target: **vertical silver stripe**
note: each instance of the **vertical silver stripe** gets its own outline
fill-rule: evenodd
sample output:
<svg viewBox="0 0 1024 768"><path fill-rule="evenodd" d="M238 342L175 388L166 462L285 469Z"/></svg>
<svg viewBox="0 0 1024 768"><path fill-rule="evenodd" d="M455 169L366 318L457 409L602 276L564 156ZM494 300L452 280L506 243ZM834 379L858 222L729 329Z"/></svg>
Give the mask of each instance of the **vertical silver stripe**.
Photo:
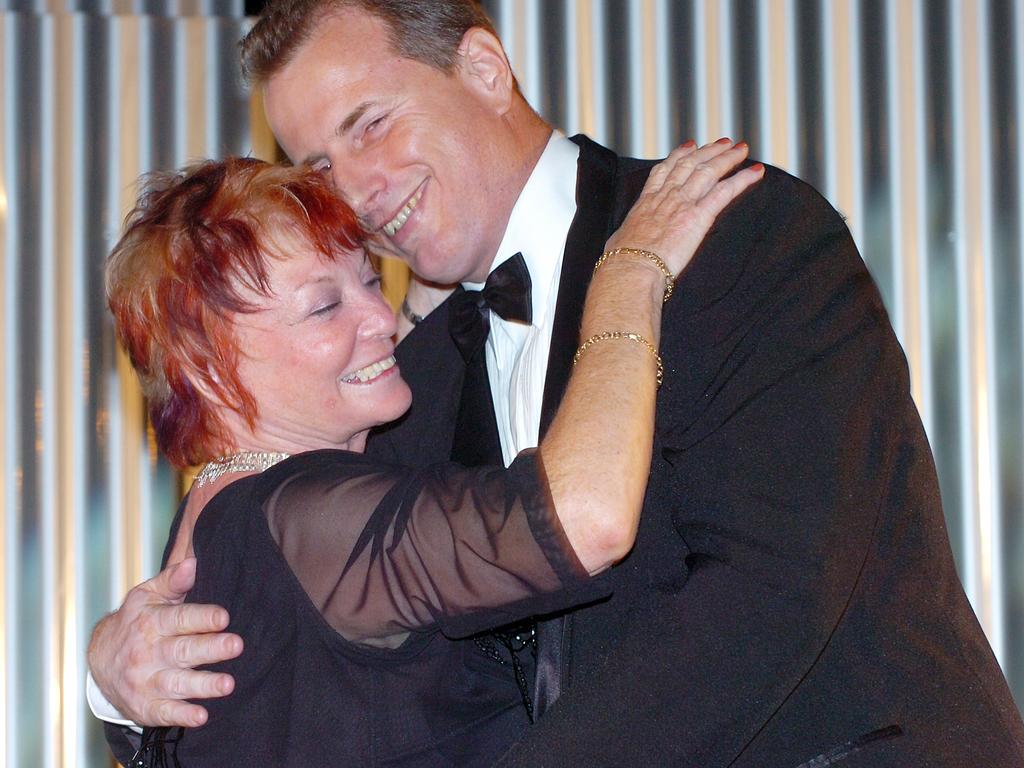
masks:
<svg viewBox="0 0 1024 768"><path fill-rule="evenodd" d="M664 157L673 147L689 137L672 135L670 120L671 100L674 98L670 87L671 80L669 76L670 46L677 43L670 37L669 0L655 0L654 21L656 36L656 47L655 70L657 74L656 109L657 118L655 156Z"/></svg>
<svg viewBox="0 0 1024 768"><path fill-rule="evenodd" d="M171 47L173 59L170 86L172 90L173 136L173 164L178 168L199 155L193 151L198 148L194 119L189 118L195 114L192 110L195 99L201 95L201 87L198 94L192 90L194 86L201 85L202 80L190 81L192 72L188 57L184 55L189 45L194 42L192 34L193 26L190 18L176 18L171 21ZM201 51L192 51L191 56L201 55Z"/></svg>
<svg viewBox="0 0 1024 768"><path fill-rule="evenodd" d="M54 281L57 273L55 234L56 224L55 199L56 146L54 40L54 17L43 16L41 30L41 79L40 89L42 105L41 135L41 204L38 213L41 225L40 250L40 305L37 310L41 368L39 388L35 395L42 439L33 458L39 469L40 482L43 596L58 596L56 537L58 468L57 424L53 406L56 401L56 329L53 316L57 303ZM42 612L44 704L43 736L47 743L60 744L60 711L58 625L56 600L48 600Z"/></svg>
<svg viewBox="0 0 1024 768"><path fill-rule="evenodd" d="M653 157L657 154L658 144L656 115L657 111L657 89L658 73L656 69L657 33L655 27L655 0L643 0L641 17L642 31L643 93L643 108L642 112L643 130L642 157Z"/></svg>
<svg viewBox="0 0 1024 768"><path fill-rule="evenodd" d="M152 90L154 67L153 39L158 33L160 19L144 15L139 22L139 84L138 101L131 105L132 111L138 115L138 140L140 172L151 172L156 166L157 151L154 146L154 128L155 96ZM136 476L137 498L138 509L146 510L150 513L139 516L137 536L131 543L141 554L139 580L154 573L154 565L149 544L151 538L153 503L145 429L133 430L135 438L126 448L126 452L134 455L128 466L132 468ZM133 184L132 199L137 192ZM134 203L130 198L127 205Z"/></svg>
<svg viewBox="0 0 1024 768"><path fill-rule="evenodd" d="M84 112L82 108L83 64L79 57L82 16L62 14L54 17L56 33L53 60L57 91L54 110L58 185L54 196L56 223L56 262L53 312L56 329L55 369L57 374L54 400L49 407L57 420L57 442L52 450L57 466L57 516L54 529L56 560L55 568L58 676L62 694L58 713L60 761L68 764L79 752L81 681L79 675L80 638L78 628L78 559L76 555L82 479L80 441L82 389L84 383L80 364L83 321L78 298L83 256L79 235L82 231L80 212L83 201L79 193L85 147L81 139Z"/></svg>
<svg viewBox="0 0 1024 768"><path fill-rule="evenodd" d="M107 422L109 452L106 483L110 493L110 550L115 556L111 558L109 606L118 606L127 586L131 586L129 569L124 555L126 548L125 516L126 506L122 491L122 474L124 467L122 446L121 393L117 369L108 372L105 378L105 402L108 409ZM123 146L123 131L121 119L124 96L129 92L121 77L131 78L135 62L123 62L124 49L122 42L128 22L123 18L113 17L110 21L111 29L107 77L109 90L107 94L107 123L110 134L108 167L106 171L109 181L109 189L118 191L117 205L106 205L107 216L104 227L112 242L119 227L123 208L120 192L125 182L121 175L121 153ZM122 63L130 65L130 71Z"/></svg>
<svg viewBox="0 0 1024 768"><path fill-rule="evenodd" d="M92 262L83 236L88 184L84 160L91 148L86 145L84 134L84 117L87 113L85 76L87 50L82 16L77 14L74 18L74 44L70 47L72 76L72 113L77 116L72 152L73 173L70 217L73 229L71 262L65 269L71 277L68 305L71 309L68 330L70 344L67 404L71 412L71 444L69 448L70 467L64 475L71 477L68 517L70 524L65 536L64 569L66 602L65 613L64 683L66 735L65 746L69 764L75 764L74 756L86 754L86 712L84 690L85 651L88 640L88 623L84 614L86 575L85 561L87 435L87 375L90 358L86 333L87 322L86 301L87 280L86 266Z"/></svg>
<svg viewBox="0 0 1024 768"><path fill-rule="evenodd" d="M977 158L972 156L975 148L968 143L977 140L977 128L971 124L977 113L967 114L966 109L976 110L977 105L972 102L977 84L969 75L975 39L965 24L971 20L962 0L953 0L950 7L950 35L952 43L953 103L954 188L957 192L955 221L957 266L957 300L961 310L958 327L959 362L963 383L959 399L962 439L964 562L963 578L967 593L983 626L988 627L989 606L982 577L978 525L976 521L979 478L976 463L977 430L974 421L977 383L974 374L971 325L972 307L971 274L970 265L972 257L979 249L975 248L974 203L980 195L976 177L968 173L968 163L975 168Z"/></svg>
<svg viewBox="0 0 1024 768"><path fill-rule="evenodd" d="M608 75L607 71L608 59L606 48L606 0L595 0L590 8L592 16L589 31L590 66L593 78L592 89L589 95L590 104L585 105L586 111L593 116L592 136L600 143L607 143L609 139L606 106L608 102L607 87Z"/></svg>
<svg viewBox="0 0 1024 768"><path fill-rule="evenodd" d="M860 139L863 129L863 116L860 95L863 91L861 74L863 65L860 42L858 36L861 25L861 0L850 0L850 10L846 35L846 40L850 50L849 81L845 88L848 94L847 99L849 106L849 124L852 128L847 135L848 143L844 148L849 154L850 162L848 171L851 175L851 195L848 214L852 218L851 229L854 237L863 254L865 200L863 178L864 174L863 143ZM839 83L837 88L844 88Z"/></svg>
<svg viewBox="0 0 1024 768"><path fill-rule="evenodd" d="M822 40L821 53L824 84L823 93L825 144L824 164L825 182L822 192L830 200L835 201L839 196L839 160L837 156L837 146L841 140L839 134L839 101L837 85L845 85L848 77L845 41L840 28L836 23L837 18L845 19L849 0L820 0L820 25L819 34ZM842 211L842 205L836 207Z"/></svg>
<svg viewBox="0 0 1024 768"><path fill-rule="evenodd" d="M1024 50L1024 0L1014 0L1014 17L1015 86L1016 142L1018 149L1018 163L1024 162L1024 116ZM1024 360L1024 310L1021 306L1024 301L1024 168L1018 166L1016 175L1017 185L1017 209L1016 213L1018 242L1017 252L1019 269L1019 283L1017 288L1018 306L1021 324L1021 356ZM1024 659L1016 658L1015 663L1024 668ZM1022 420L1019 426L1024 433L1024 409L1022 409ZM1018 611L1024 610L1024 606L1015 606ZM1024 401L1024 389L1019 395ZM1014 651L1021 652L1021 645ZM1018 517L1022 510L1017 510ZM1021 696L1018 692L1018 701Z"/></svg>
<svg viewBox="0 0 1024 768"><path fill-rule="evenodd" d="M566 123L565 128L570 135L580 131L580 98L579 89L580 75L578 34L576 23L577 16L574 12L574 7L576 0L563 0L565 8L566 25L564 30L566 70L565 74L566 86L566 101L564 114ZM586 0L577 0L582 3Z"/></svg>
<svg viewBox="0 0 1024 768"><path fill-rule="evenodd" d="M772 33L773 29L770 22L770 0L759 0L756 7L758 36L757 43L758 67L758 119L759 131L756 140L756 153L763 161L778 165L780 160L773 150L773 130L774 88L773 65L776 55L776 47L784 45L784 41L773 41Z"/></svg>
<svg viewBox="0 0 1024 768"><path fill-rule="evenodd" d="M712 133L715 129L714 117L708 113L708 95L713 86L709 81L708 62L708 50L706 30L707 26L707 0L696 0L692 5L693 15L693 22L691 42L693 52L696 119L696 139L699 145L710 141Z"/></svg>
<svg viewBox="0 0 1024 768"><path fill-rule="evenodd" d="M718 98L719 124L718 134L736 139L736 122L733 97L736 86L734 81L732 36L733 24L732 12L734 5L730 2L725 2L718 6L719 16L717 20L717 57L720 74L720 94ZM710 138L718 138L717 135Z"/></svg>
<svg viewBox="0 0 1024 768"><path fill-rule="evenodd" d="M212 157L220 155L223 151L222 146L219 103L222 97L221 89L223 85L220 46L221 20L214 18L202 19L202 42L196 46L201 47L203 66L194 66L199 73L200 85L198 90L202 95L202 109L205 114L204 128L206 133L199 157ZM191 58L191 50L185 53Z"/></svg>
<svg viewBox="0 0 1024 768"><path fill-rule="evenodd" d="M795 9L795 0L783 0L784 16L784 25L786 32L786 40L790 42L785 49L785 90L788 94L786 101L787 112L784 127L786 139L786 156L790 159L784 167L796 175L800 174L800 154L798 146L799 132L797 128L798 124L796 91L798 86L796 58L796 46L799 40L797 32L797 19Z"/></svg>
<svg viewBox="0 0 1024 768"><path fill-rule="evenodd" d="M702 59L698 76L702 84L702 97L700 101L700 108L706 115L704 130L705 141L713 141L725 134L722 102L728 86L724 80L722 67L723 55L720 44L720 17L725 4L714 0L705 0L700 6L701 10L700 25L694 25L702 39Z"/></svg>
<svg viewBox="0 0 1024 768"><path fill-rule="evenodd" d="M890 240L899 246L907 245L904 233L903 195L905 180L902 165L906 153L895 150L904 146L905 135L900 131L905 121L905 85L908 79L905 71L907 59L901 52L907 50L905 15L910 3L886 4L885 27L887 119L887 142L890 148L887 175L890 199L894 209L890 221ZM893 295L894 305L890 310L896 334L902 341L910 363L911 371L916 371L918 367L911 336L908 331L907 293L904 286L905 271L903 260L892 262ZM907 261L916 258L916 253L906 253Z"/></svg>
<svg viewBox="0 0 1024 768"><path fill-rule="evenodd" d="M999 542L1002 525L1002 496L999 492L999 444L996 428L1000 411L995 360L995 292L994 288L993 173L991 89L989 63L992 59L989 30L989 0L977 0L977 16L976 25L980 140L978 172L981 190L979 227L982 252L976 275L975 297L978 314L974 321L978 347L979 391L984 399L978 404L980 494L979 499L983 563L990 604L990 619L985 628L997 659L1003 659L1006 642L1004 614L1004 572L1002 552Z"/></svg>
<svg viewBox="0 0 1024 768"><path fill-rule="evenodd" d="M927 300L930 282L929 271L927 224L927 177L925 107L925 81L924 54L926 42L924 34L924 3L920 0L914 0L913 12L912 49L913 67L910 99L913 105L913 129L906 132L911 143L906 152L913 157L912 179L914 194L907 202L914 212L913 236L916 253L917 280L913 287L915 298L915 311L919 328L917 357L919 364L916 376L915 396L927 434L934 429L934 381L931 336L931 317Z"/></svg>
<svg viewBox="0 0 1024 768"><path fill-rule="evenodd" d="M540 103L543 86L542 79L540 75L541 65L541 34L542 20L538 2L526 3L523 33L525 38L526 66L530 82L530 86L526 93L528 100L533 104ZM518 6L518 3L512 2L512 6Z"/></svg>
<svg viewBox="0 0 1024 768"><path fill-rule="evenodd" d="M0 117L0 135L3 141L0 151L0 273L2 280L0 287L0 316L3 326L0 330L0 357L3 363L0 379L0 507L0 553L4 557L0 569L0 618L3 622L3 629L0 633L0 759L9 766L14 764L16 729L13 719L15 710L12 704L16 644L13 602L7 596L15 594L15 538L13 531L15 525L16 493L15 437L18 422L14 394L15 389L14 370L16 335L15 309L17 278L15 267L15 229L10 210L16 203L15 187L8 156L16 146L16 121L8 122L9 116L16 115L10 78L16 70L13 58L13 32L7 13L0 16L0 40L4 41L0 55L0 103L4 104Z"/></svg>
<svg viewBox="0 0 1024 768"><path fill-rule="evenodd" d="M638 1L629 4L628 25L629 52L628 63L630 77L629 102L630 128L629 133L631 140L630 147L626 150L629 154L640 157L644 155L644 91L643 24L642 3Z"/></svg>

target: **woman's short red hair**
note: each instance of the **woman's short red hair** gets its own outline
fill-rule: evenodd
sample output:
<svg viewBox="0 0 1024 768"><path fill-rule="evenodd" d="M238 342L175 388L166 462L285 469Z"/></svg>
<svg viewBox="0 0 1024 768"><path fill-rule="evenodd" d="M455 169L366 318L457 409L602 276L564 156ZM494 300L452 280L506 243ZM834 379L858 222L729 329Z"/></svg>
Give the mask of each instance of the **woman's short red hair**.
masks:
<svg viewBox="0 0 1024 768"><path fill-rule="evenodd" d="M126 219L124 233L106 261L106 289L118 336L140 377L159 446L171 462L180 468L202 463L233 449L210 396L236 411L253 426L258 405L237 377L238 354L232 331L232 314L253 311L246 291L269 295L268 258L288 258L276 245L281 235L307 242L327 260L363 247L364 234L352 209L337 197L322 176L306 168L285 167L250 158L232 158L195 164L177 172L156 173L145 177L138 201Z"/></svg>

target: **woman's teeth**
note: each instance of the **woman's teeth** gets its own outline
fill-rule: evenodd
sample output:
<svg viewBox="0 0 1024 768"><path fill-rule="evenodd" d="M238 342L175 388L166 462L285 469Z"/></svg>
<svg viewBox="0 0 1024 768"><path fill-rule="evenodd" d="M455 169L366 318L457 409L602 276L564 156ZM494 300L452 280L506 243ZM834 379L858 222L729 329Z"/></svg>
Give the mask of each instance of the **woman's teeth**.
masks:
<svg viewBox="0 0 1024 768"><path fill-rule="evenodd" d="M393 355L362 368L351 374L341 377L340 381L343 383L365 383L379 376L386 371L394 367L396 361Z"/></svg>
<svg viewBox="0 0 1024 768"><path fill-rule="evenodd" d="M384 225L383 230L388 237L394 236L402 227L406 222L418 203L423 191L422 186L416 193L403 207L393 219Z"/></svg>

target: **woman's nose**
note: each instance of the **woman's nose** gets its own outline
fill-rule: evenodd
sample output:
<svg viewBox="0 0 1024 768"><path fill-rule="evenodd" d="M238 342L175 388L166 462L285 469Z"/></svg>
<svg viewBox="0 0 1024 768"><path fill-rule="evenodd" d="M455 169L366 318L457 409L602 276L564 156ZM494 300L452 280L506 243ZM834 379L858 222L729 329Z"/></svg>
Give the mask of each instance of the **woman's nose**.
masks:
<svg viewBox="0 0 1024 768"><path fill-rule="evenodd" d="M360 332L364 337L383 336L391 337L397 333L397 322L395 314L391 307L379 289L375 287L368 287L366 300L363 305L365 313L360 326Z"/></svg>

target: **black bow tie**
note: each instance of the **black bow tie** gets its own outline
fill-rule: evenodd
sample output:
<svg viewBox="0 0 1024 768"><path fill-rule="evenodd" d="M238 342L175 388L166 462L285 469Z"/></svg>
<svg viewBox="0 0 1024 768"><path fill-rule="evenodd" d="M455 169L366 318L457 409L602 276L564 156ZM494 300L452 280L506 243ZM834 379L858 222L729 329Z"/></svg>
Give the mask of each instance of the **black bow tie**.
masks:
<svg viewBox="0 0 1024 768"><path fill-rule="evenodd" d="M467 290L452 296L450 308L450 332L464 359L468 362L484 343L489 332L489 309L507 321L516 321L528 324L532 322L531 279L522 253L517 253L503 263L489 275L482 291Z"/></svg>

